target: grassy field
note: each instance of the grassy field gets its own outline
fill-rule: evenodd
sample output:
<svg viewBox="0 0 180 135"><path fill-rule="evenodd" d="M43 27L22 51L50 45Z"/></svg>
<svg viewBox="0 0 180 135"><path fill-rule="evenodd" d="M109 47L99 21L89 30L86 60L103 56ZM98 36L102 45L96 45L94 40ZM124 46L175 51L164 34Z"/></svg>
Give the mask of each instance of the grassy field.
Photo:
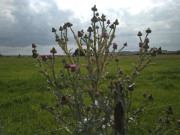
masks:
<svg viewBox="0 0 180 135"><path fill-rule="evenodd" d="M57 128L57 124L49 113L45 111L40 109L40 103L53 103L55 99L52 95L47 92L46 89L47 83L43 75L39 73L39 68L36 63L36 60L30 57L0 57L0 124L6 134L11 135L31 135L43 132ZM154 59L152 64L147 68L144 71L139 78L136 79L135 83L137 84L135 88L134 103L134 107L137 106L142 98L142 94L145 90L148 94L152 94L154 96L154 100L147 111L142 114L141 122L139 124L139 128L134 131L134 134L142 133L145 134L147 128L154 128L154 123L158 121L158 117L161 116L170 104L172 105L174 113L173 117L180 120L180 55L160 55ZM120 56L120 66L123 70L126 75L131 71L132 63L136 61L137 56ZM57 58L58 63L58 67L61 67L61 57ZM115 67L113 62L108 68L113 71ZM109 74L108 77L113 79L113 74Z"/></svg>

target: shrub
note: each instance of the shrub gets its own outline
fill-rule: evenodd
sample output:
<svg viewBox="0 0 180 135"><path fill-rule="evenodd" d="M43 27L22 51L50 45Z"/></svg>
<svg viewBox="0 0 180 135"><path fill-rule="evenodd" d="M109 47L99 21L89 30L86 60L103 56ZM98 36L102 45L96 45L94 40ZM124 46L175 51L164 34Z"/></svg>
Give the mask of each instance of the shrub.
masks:
<svg viewBox="0 0 180 135"><path fill-rule="evenodd" d="M154 48L149 52L149 40L148 36L151 32L150 28L147 29L144 39L142 39L142 33L139 31L137 35L140 38L138 63L132 67L132 72L128 75L124 74L122 69L120 69L118 56L119 52L127 46L125 42L120 49L116 51L119 45L113 41L115 37L115 33L117 26L119 23L117 19L112 23L108 20L104 14L100 17L95 5L92 9L93 15L91 22L92 25L87 29L86 35L83 30L78 31L76 35L72 28L73 24L68 22L59 28L59 35L55 28L52 28L52 31L55 35L55 39L68 58L61 60L64 65L60 71L60 76L55 69L56 62L55 62L57 50L53 47L50 51L53 55L44 55L40 58L38 55L35 44L32 44L32 48L33 58L37 58L38 63L42 70L42 73L46 76L48 83L47 90L53 94L57 100L57 105L52 105L40 104L41 108L48 110L59 124L60 126L59 130L63 130L70 134L107 134L122 135L132 133L130 126L134 123L141 113L146 110L147 105L152 102L154 97L144 92L142 96L142 102L138 108L132 109L134 88L135 84L134 81L145 68L151 63L152 59L161 50ZM68 42L68 34L69 29L73 34L78 47L78 54L75 58L67 48ZM117 68L117 73L114 80L108 79L107 75L112 72L106 68L108 64L110 64L112 60L115 60ZM85 56L85 63L80 62L81 51ZM166 125L170 124L170 120L168 116L165 121ZM82 43L86 45L86 51L82 48ZM106 85L106 89L102 89L102 84ZM148 132L150 133L157 132L149 129ZM169 109L169 116L173 109ZM86 70L87 75L81 71ZM160 134L162 129L157 129ZM161 116L159 122L163 121Z"/></svg>

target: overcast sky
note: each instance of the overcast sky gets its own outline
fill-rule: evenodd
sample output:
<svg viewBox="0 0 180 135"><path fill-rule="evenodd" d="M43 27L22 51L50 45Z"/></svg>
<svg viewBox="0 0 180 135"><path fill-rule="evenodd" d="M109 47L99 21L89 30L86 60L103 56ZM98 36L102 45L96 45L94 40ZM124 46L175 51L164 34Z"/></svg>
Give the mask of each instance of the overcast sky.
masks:
<svg viewBox="0 0 180 135"><path fill-rule="evenodd" d="M31 44L34 43L38 45L37 51L38 50L40 54L49 54L49 50L54 46L55 46L59 54L63 54L60 48L55 41L54 35L51 31L52 27L55 27L57 29L66 22L70 22L73 23L73 28L75 32L82 29L86 32L87 29L90 25L90 20L92 17L92 13L91 8L96 4L99 14L105 13L107 19L110 19L112 23L115 19L119 20L120 24L117 29L116 37L115 42L120 46L125 42L129 43L125 50L138 50L138 46L139 40L137 36L138 31L142 31L145 36L145 31L148 27L151 28L152 32L149 37L150 39L150 47L159 47L161 46L163 50L180 50L180 0L111 0L107 1L103 0L0 0L0 53L4 55L16 55L20 54L25 55L31 55ZM69 48L77 48L71 34L70 37Z"/></svg>

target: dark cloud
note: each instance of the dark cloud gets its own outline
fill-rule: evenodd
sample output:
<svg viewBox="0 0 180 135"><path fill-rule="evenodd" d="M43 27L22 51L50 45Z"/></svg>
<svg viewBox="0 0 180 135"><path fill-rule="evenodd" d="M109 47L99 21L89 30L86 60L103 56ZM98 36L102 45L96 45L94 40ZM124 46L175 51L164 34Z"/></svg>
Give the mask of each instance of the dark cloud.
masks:
<svg viewBox="0 0 180 135"><path fill-rule="evenodd" d="M13 47L25 47L30 46L33 42L40 45L51 45L56 44L53 33L51 32L51 28L54 27L57 29L65 22L70 21L73 23L73 28L75 32L82 29L86 32L87 28L91 25L90 22L82 22L80 18L75 18L74 12L70 10L61 10L57 7L57 3L53 0L45 0L41 1L33 0L2 0L0 6L0 46ZM163 49L174 50L180 49L180 44L179 46L180 38L179 39L180 33L179 31L180 27L180 3L176 0L152 0L152 2L156 4L161 3L154 7L150 7L141 11L141 12L136 14L132 14L128 12L128 8L115 9L111 8L107 9L108 13L106 16L111 19L114 15L118 16L119 21L120 25L117 30L115 42L117 42L122 45L124 42L128 42L127 50L138 50L138 43L139 41L136 35L139 30L143 32L149 27L152 29L152 33L150 35L150 42L152 47L157 46L157 47L162 46ZM69 36L70 44L75 44L72 33Z"/></svg>
<svg viewBox="0 0 180 135"><path fill-rule="evenodd" d="M68 20L68 17L73 16L73 15L72 11L63 11L59 10L55 3L49 0L51 3L50 7L47 0L42 2L46 2L47 6L45 4L42 8L38 9L40 7L44 5L38 5L38 2L34 3L34 5L30 5L30 1L25 1L19 0L21 1L16 1L16 3L11 3L15 5L16 10L12 11L10 10L12 9L6 9L10 11L14 22L7 22L10 21L7 17L6 20L4 20L0 19L1 24L0 29L0 37L1 45L10 46L25 46L29 45L33 42L37 43L38 44L44 44L46 45L55 43L53 34L51 32L52 27L56 27L58 29L60 25L61 25ZM43 8L46 8L45 11Z"/></svg>

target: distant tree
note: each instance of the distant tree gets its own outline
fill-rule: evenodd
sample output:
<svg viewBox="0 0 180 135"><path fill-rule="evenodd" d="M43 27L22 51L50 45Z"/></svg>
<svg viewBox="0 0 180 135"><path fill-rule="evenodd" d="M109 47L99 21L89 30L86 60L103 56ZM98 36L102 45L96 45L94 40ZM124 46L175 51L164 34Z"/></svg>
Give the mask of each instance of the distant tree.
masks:
<svg viewBox="0 0 180 135"><path fill-rule="evenodd" d="M158 49L158 54L162 54L162 50L160 46Z"/></svg>
<svg viewBox="0 0 180 135"><path fill-rule="evenodd" d="M180 54L180 50L178 50L177 49L176 54Z"/></svg>
<svg viewBox="0 0 180 135"><path fill-rule="evenodd" d="M76 49L74 53L75 56L78 56L79 50L79 49ZM80 50L80 56L85 56L85 54ZM84 51L86 52L85 48Z"/></svg>

